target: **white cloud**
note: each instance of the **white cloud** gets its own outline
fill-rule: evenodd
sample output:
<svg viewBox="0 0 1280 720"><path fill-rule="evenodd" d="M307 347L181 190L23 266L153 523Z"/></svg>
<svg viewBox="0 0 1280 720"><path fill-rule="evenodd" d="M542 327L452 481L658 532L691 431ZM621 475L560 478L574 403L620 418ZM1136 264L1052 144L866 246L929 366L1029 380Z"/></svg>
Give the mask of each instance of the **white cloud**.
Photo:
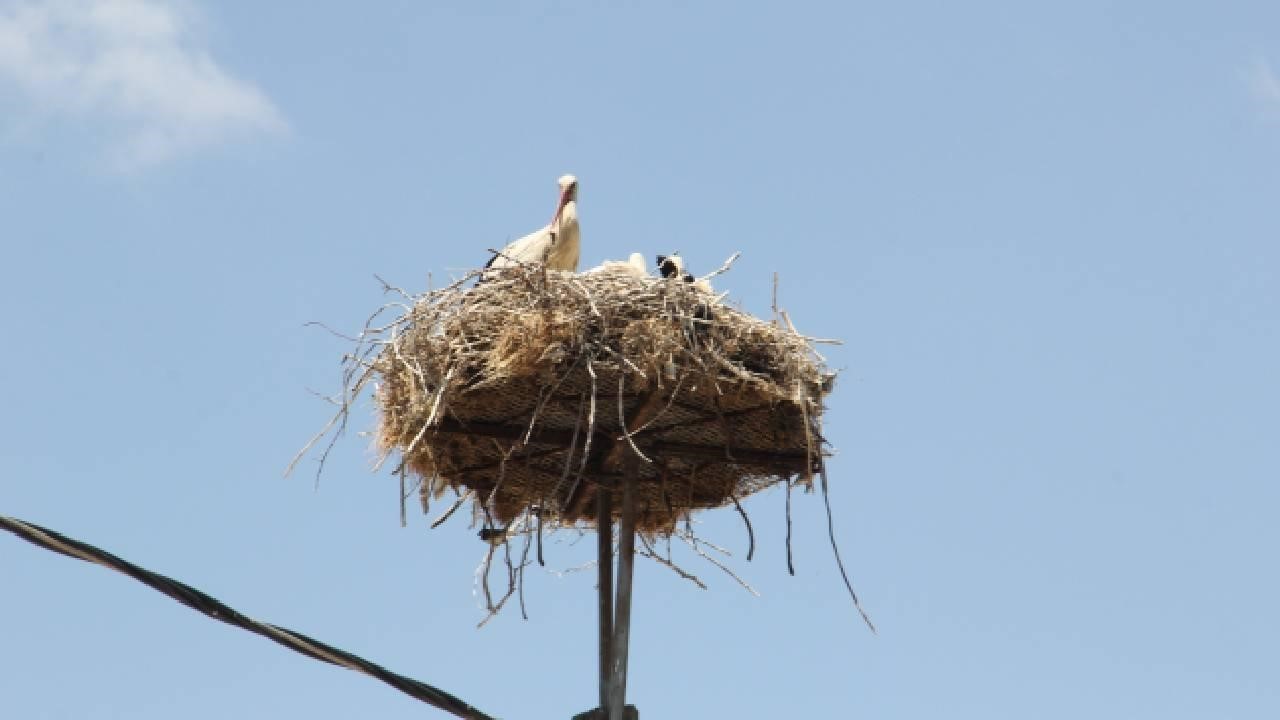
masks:
<svg viewBox="0 0 1280 720"><path fill-rule="evenodd" d="M1250 88L1255 98L1270 110L1280 111L1280 78L1266 60L1262 58L1257 58L1248 74Z"/></svg>
<svg viewBox="0 0 1280 720"><path fill-rule="evenodd" d="M244 134L281 132L288 128L281 114L267 96L252 85L229 75L208 55L195 37L193 16L173 0L0 0L0 85L16 92L26 110L43 118L65 117L106 133L109 157L122 168L143 167Z"/></svg>

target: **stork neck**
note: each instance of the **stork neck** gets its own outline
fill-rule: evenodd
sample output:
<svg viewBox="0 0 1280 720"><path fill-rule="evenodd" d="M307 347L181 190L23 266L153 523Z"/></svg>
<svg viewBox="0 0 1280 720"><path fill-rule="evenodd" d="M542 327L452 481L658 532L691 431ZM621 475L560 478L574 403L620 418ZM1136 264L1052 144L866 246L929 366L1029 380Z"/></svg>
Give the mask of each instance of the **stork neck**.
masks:
<svg viewBox="0 0 1280 720"><path fill-rule="evenodd" d="M570 200L563 205L552 222L552 228L556 230L567 225L577 224L578 220L576 205L576 201Z"/></svg>

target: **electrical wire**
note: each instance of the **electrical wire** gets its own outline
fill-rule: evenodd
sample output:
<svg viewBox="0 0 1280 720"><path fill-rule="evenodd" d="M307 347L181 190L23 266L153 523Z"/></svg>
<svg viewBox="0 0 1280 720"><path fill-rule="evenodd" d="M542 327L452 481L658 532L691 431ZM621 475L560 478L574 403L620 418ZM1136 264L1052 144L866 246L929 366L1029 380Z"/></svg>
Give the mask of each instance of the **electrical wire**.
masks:
<svg viewBox="0 0 1280 720"><path fill-rule="evenodd" d="M495 720L489 716L449 693L411 678L395 673L365 659L292 630L252 619L203 592L166 576L154 573L89 544L67 537L55 531L11 517L0 516L0 527L42 548L118 571L209 617L262 636L308 657L369 675L412 697L465 720Z"/></svg>

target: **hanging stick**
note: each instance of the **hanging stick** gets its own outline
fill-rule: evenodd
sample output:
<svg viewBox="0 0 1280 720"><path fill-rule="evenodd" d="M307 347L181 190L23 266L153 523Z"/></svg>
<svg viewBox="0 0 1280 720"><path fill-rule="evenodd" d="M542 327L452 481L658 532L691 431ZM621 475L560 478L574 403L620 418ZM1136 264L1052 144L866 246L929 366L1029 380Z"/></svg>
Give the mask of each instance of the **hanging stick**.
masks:
<svg viewBox="0 0 1280 720"><path fill-rule="evenodd" d="M788 479L784 481L786 485L786 547L787 563L789 574L794 577L795 573L792 556L792 541L791 494L791 481Z"/></svg>

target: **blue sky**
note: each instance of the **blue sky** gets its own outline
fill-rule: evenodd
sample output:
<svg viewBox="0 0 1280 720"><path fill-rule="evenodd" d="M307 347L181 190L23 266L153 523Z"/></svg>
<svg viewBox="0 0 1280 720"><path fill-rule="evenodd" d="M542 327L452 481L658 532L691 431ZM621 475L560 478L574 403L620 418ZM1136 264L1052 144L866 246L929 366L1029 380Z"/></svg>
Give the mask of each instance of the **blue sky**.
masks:
<svg viewBox="0 0 1280 720"><path fill-rule="evenodd" d="M414 290L484 262L485 251L546 221L562 172L582 179L583 263L680 249L696 272L744 252L718 285L750 311L767 314L773 272L781 276L780 301L803 331L846 341L826 354L841 373L827 416L836 528L850 572L881 633L870 635L849 606L828 549L820 497L796 497L796 577L785 573L783 498L774 492L752 499L757 558L745 564L745 535L734 513L708 513L700 530L735 552L734 565L763 595L756 599L694 556L685 563L712 586L705 593L648 562L638 568L630 697L647 717L837 715L882 718L1260 718L1280 715L1275 519L1280 503L1280 7L1272 3L890 3L382 3L373 5L136 0L0 2L0 317L6 340L0 368L0 512L46 525L203 588L254 617L295 628L437 685L500 717L567 717L594 704L593 574L531 575L528 622L509 611L482 629L472 573L484 549L461 517L434 531L420 514L399 528L395 478L372 472L367 437L346 437L321 480L280 472L328 411L308 390L334 391L344 344L305 322L352 330L381 299L374 273ZM207 620L123 577L1 537L0 692L14 717L445 717L381 685ZM564 536L547 554L557 570L586 561L592 543Z"/></svg>

